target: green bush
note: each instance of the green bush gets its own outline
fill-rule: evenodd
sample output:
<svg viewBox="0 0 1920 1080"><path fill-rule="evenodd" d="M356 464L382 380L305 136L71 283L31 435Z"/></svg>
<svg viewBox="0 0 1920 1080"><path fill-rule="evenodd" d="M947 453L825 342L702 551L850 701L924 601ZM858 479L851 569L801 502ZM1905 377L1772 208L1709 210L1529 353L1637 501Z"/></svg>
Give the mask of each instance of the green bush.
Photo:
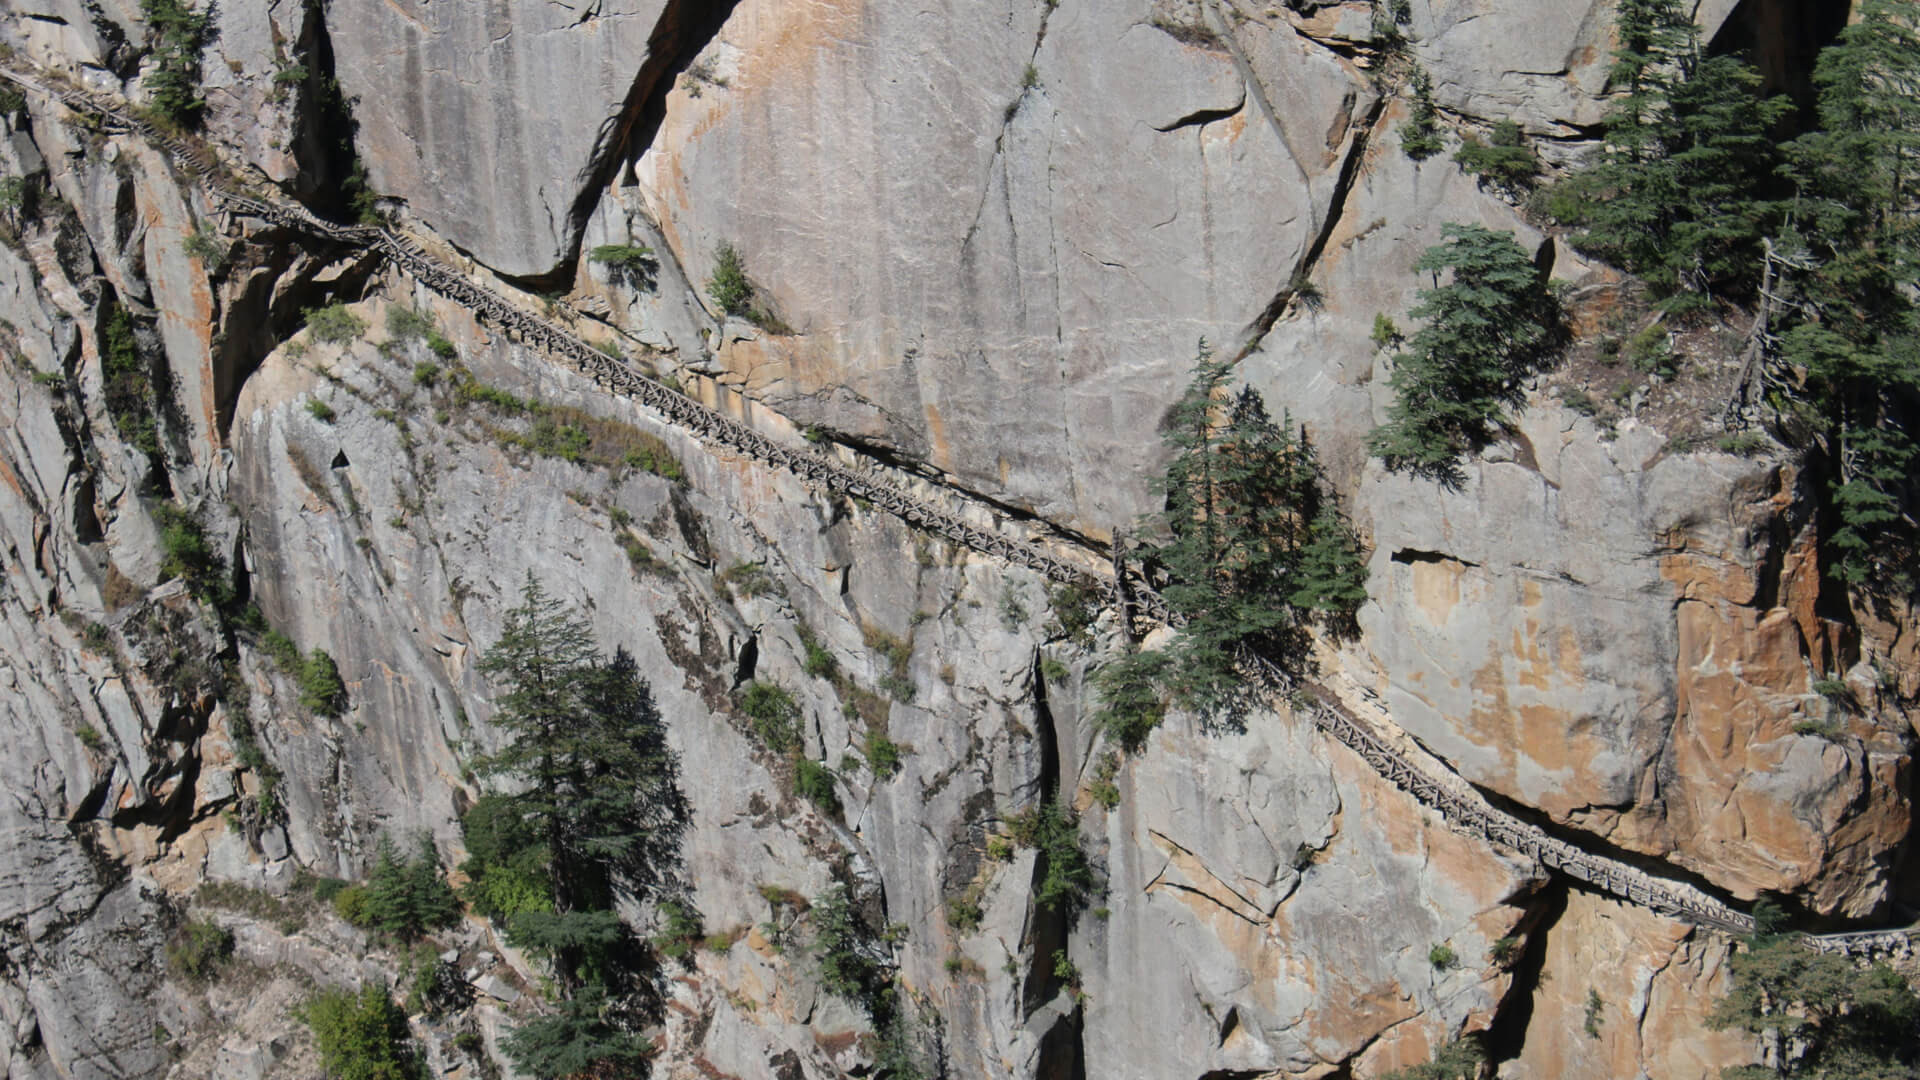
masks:
<svg viewBox="0 0 1920 1080"><path fill-rule="evenodd" d="M228 580L225 561L214 549L198 519L182 508L169 504L160 504L153 515L160 527L161 562L159 576L162 581L181 579L193 595L222 609L230 605L233 588Z"/></svg>
<svg viewBox="0 0 1920 1080"><path fill-rule="evenodd" d="M1412 316L1426 321L1397 360L1390 380L1395 396L1387 422L1368 435L1369 449L1391 470L1408 472L1453 486L1462 479L1458 458L1486 444L1507 418L1506 410L1523 400L1525 379L1557 354L1566 334L1559 306L1530 257L1510 236L1481 226L1446 223L1441 230L1445 241L1427 250L1415 266L1421 272L1452 275L1446 283L1423 291Z"/></svg>
<svg viewBox="0 0 1920 1080"><path fill-rule="evenodd" d="M345 885L336 891L330 902L336 915L349 924L362 929L375 929L376 923L371 908L369 890L365 885Z"/></svg>
<svg viewBox="0 0 1920 1080"><path fill-rule="evenodd" d="M1466 1037L1442 1047L1431 1062L1393 1071L1382 1076L1380 1080L1479 1080L1488 1057L1478 1041L1471 1037Z"/></svg>
<svg viewBox="0 0 1920 1080"><path fill-rule="evenodd" d="M334 304L325 307L309 310L306 314L305 328L315 340L330 344L345 344L359 339L368 328L368 323L342 304Z"/></svg>
<svg viewBox="0 0 1920 1080"><path fill-rule="evenodd" d="M833 679L838 671L837 664L831 652L813 636L802 627L799 634L804 653L802 661L802 671L808 675L819 678Z"/></svg>
<svg viewBox="0 0 1920 1080"><path fill-rule="evenodd" d="M1454 966L1457 960L1456 952L1447 944L1435 944L1430 949L1428 956L1431 966L1439 970L1445 970Z"/></svg>
<svg viewBox="0 0 1920 1080"><path fill-rule="evenodd" d="M1493 127L1490 143L1483 144L1472 135L1466 138L1454 158L1464 171L1479 178L1482 183L1512 195L1518 195L1532 185L1540 170L1539 161L1526 142L1520 126L1511 120L1500 120Z"/></svg>
<svg viewBox="0 0 1920 1080"><path fill-rule="evenodd" d="M307 410L315 419L325 423L331 423L336 417L335 410L327 403L317 398L309 398L306 403Z"/></svg>
<svg viewBox="0 0 1920 1080"><path fill-rule="evenodd" d="M797 794L806 799L824 812L831 814L840 812L841 805L836 789L836 776L827 766L801 756L795 763L795 789Z"/></svg>
<svg viewBox="0 0 1920 1080"><path fill-rule="evenodd" d="M763 562L743 562L735 564L720 574L719 579L737 599L749 599L767 595L779 595L781 590L778 582L767 570Z"/></svg>
<svg viewBox="0 0 1920 1080"><path fill-rule="evenodd" d="M1430 77L1424 68L1416 66L1413 70L1409 84L1412 96L1408 120L1398 128L1403 151L1407 157L1417 163L1439 154L1444 148L1444 140L1438 125L1438 111L1432 97L1432 85Z"/></svg>
<svg viewBox="0 0 1920 1080"><path fill-rule="evenodd" d="M191 128L197 124L205 104L201 92L201 57L209 32L209 18L206 12L194 12L183 0L141 0L141 13L147 24L152 42L153 65L144 81L155 114L164 121L183 128Z"/></svg>
<svg viewBox="0 0 1920 1080"><path fill-rule="evenodd" d="M778 753L789 753L798 750L802 743L800 725L801 714L798 704L787 690L769 683L755 681L746 686L739 699L739 708L750 720L753 733L764 746Z"/></svg>
<svg viewBox="0 0 1920 1080"><path fill-rule="evenodd" d="M190 981L203 982L212 977L231 957L234 947L234 938L230 931L208 920L193 920L183 925L166 948L168 965L175 973Z"/></svg>
<svg viewBox="0 0 1920 1080"><path fill-rule="evenodd" d="M417 309L399 304L388 305L386 313L386 325L389 336L403 342L421 339L435 332L437 328L429 315Z"/></svg>
<svg viewBox="0 0 1920 1080"><path fill-rule="evenodd" d="M643 245L610 244L593 247L589 255L590 261L607 267L611 276L636 288L649 288L652 284L659 264L650 248Z"/></svg>
<svg viewBox="0 0 1920 1080"><path fill-rule="evenodd" d="M458 354L457 347L446 337L436 330L428 333L426 340L429 350L436 356L445 361L451 361L457 358Z"/></svg>
<svg viewBox="0 0 1920 1080"><path fill-rule="evenodd" d="M413 380L416 385L429 388L435 386L441 372L439 365L423 361L415 364L413 371Z"/></svg>
<svg viewBox="0 0 1920 1080"><path fill-rule="evenodd" d="M1042 878L1033 893L1038 906L1060 911L1074 910L1084 903L1094 887L1091 866L1079 846L1078 820L1068 805L1060 803L1038 805L1008 818L1007 823L1012 839L1021 846L1036 849L1043 867Z"/></svg>
<svg viewBox="0 0 1920 1080"><path fill-rule="evenodd" d="M714 249L714 271L707 284L707 294L724 314L732 316L746 316L750 310L753 288L745 273L743 261L738 251L731 243L723 241Z"/></svg>
<svg viewBox="0 0 1920 1080"><path fill-rule="evenodd" d="M209 272L217 272L224 267L227 260L227 249L221 244L219 235L209 228L203 225L187 235L183 243L185 253L201 262Z"/></svg>
<svg viewBox="0 0 1920 1080"><path fill-rule="evenodd" d="M300 704L321 716L338 717L344 710L347 703L346 690L331 656L323 650L315 649L301 661L296 679L300 688Z"/></svg>
<svg viewBox="0 0 1920 1080"><path fill-rule="evenodd" d="M159 455L161 448L154 410L151 372L139 349L131 318L122 304L110 303L100 324L99 351L101 356L104 400L115 429L128 445L150 457Z"/></svg>
<svg viewBox="0 0 1920 1080"><path fill-rule="evenodd" d="M690 905L682 902L669 900L662 903L659 909L659 929L652 939L653 945L661 954L677 960L687 960L702 943L706 935L699 912Z"/></svg>
<svg viewBox="0 0 1920 1080"><path fill-rule="evenodd" d="M899 746L884 733L876 729L869 729L865 735L863 747L865 758L876 779L885 780L897 774L901 766L901 752Z"/></svg>
<svg viewBox="0 0 1920 1080"><path fill-rule="evenodd" d="M875 993L883 977L863 947L866 936L849 903L844 886L834 883L810 901L810 922L813 933L811 952L817 976L825 989L850 1001L862 1003Z"/></svg>
<svg viewBox="0 0 1920 1080"><path fill-rule="evenodd" d="M425 1080L426 1069L411 1037L406 1017L384 988L370 983L357 992L337 989L322 990L302 1006L297 1016L313 1030L323 1072L333 1080Z"/></svg>
<svg viewBox="0 0 1920 1080"><path fill-rule="evenodd" d="M1130 653L1100 668L1093 678L1099 702L1091 721L1130 754L1143 749L1151 733L1163 721L1168 705L1166 692L1162 687L1169 659L1165 651Z"/></svg>

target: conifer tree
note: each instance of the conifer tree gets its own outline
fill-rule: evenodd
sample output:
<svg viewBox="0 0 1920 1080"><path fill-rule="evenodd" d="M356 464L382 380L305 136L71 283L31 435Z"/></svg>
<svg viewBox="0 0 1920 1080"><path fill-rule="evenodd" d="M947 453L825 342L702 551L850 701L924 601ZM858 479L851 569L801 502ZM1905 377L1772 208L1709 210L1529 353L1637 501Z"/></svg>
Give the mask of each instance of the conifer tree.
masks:
<svg viewBox="0 0 1920 1080"><path fill-rule="evenodd" d="M1779 289L1792 295L1795 323L1779 339L1782 367L1805 373L1806 401L1793 408L1811 426L1823 452L1834 517L1829 539L1837 572L1847 582L1911 583L1914 426L1920 419L1920 322L1914 299L1920 287L1920 46L1911 5L1867 0L1859 21L1843 30L1819 58L1815 72L1820 126L1788 147L1788 172L1797 187L1792 224L1779 241L1796 271Z"/></svg>
<svg viewBox="0 0 1920 1080"><path fill-rule="evenodd" d="M1555 217L1580 228L1575 247L1642 276L1669 311L1699 306L1710 296L1750 282L1760 241L1779 210L1768 194L1777 162L1770 131L1792 107L1784 98L1762 99L1758 74L1736 57L1703 57L1690 14L1673 0L1623 0L1616 15L1617 44L1609 80L1620 93L1608 112L1605 138L1595 161L1554 190L1548 206Z"/></svg>
<svg viewBox="0 0 1920 1080"><path fill-rule="evenodd" d="M1275 424L1256 390L1227 391L1232 370L1201 343L1187 390L1168 412L1163 435L1173 453L1163 480L1167 507L1148 528L1167 539L1145 552L1168 576L1162 594L1184 623L1176 643L1164 650L1129 655L1107 665L1097 678L1103 703L1095 718L1125 750L1139 749L1172 700L1209 716L1231 716L1242 703L1241 654L1248 649L1289 665L1305 655L1308 624L1316 617L1340 620L1364 599L1365 568L1356 542L1335 508L1310 443L1285 419Z"/></svg>
<svg viewBox="0 0 1920 1080"><path fill-rule="evenodd" d="M1412 96L1408 120L1401 125L1399 130L1403 151L1409 159L1420 163L1444 150L1444 141L1438 125L1438 111L1432 96L1432 80L1424 68L1415 65L1409 83Z"/></svg>
<svg viewBox="0 0 1920 1080"><path fill-rule="evenodd" d="M1511 236L1478 225L1444 224L1442 243L1426 250L1415 267L1439 277L1445 271L1451 279L1422 292L1412 317L1425 320L1396 360L1390 383L1396 395L1386 423L1369 434L1369 448L1388 468L1455 484L1462 478L1457 458L1492 439L1493 428L1506 422L1506 409L1522 400L1522 379L1540 367L1564 341L1564 331L1558 305L1532 261Z"/></svg>
<svg viewBox="0 0 1920 1080"><path fill-rule="evenodd" d="M509 738L502 750L475 763L482 776L513 781L485 798L486 814L468 823L497 853L504 843L537 844L538 860L513 859L485 868L479 879L514 888L508 932L515 942L551 959L561 1000L558 1010L516 1030L506 1046L519 1068L544 1079L628 1068L637 1058L645 947L614 910L621 897L656 899L668 892L688 809L677 784L677 760L665 741L664 725L633 659L623 648L606 660L593 645L588 626L527 575L520 605L508 613L500 640L479 666L502 689L494 722Z"/></svg>

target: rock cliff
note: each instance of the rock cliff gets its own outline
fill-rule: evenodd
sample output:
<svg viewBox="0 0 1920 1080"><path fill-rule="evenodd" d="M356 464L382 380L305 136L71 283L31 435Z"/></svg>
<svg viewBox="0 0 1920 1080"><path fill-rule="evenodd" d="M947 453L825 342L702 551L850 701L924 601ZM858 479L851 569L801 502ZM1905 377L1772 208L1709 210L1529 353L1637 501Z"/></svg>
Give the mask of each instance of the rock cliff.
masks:
<svg viewBox="0 0 1920 1080"><path fill-rule="evenodd" d="M31 194L0 223L0 730L13 750L0 761L0 1063L9 1079L312 1075L311 1036L289 1013L314 987L400 980L411 960L312 900L314 878L364 879L379 835L428 836L455 863L500 693L477 669L529 573L637 660L667 721L691 809L682 873L712 941L663 975L657 1074L778 1080L867 1074L879 1035L859 1008L824 989L782 897L845 885L888 937L921 1054L952 1077L1375 1077L1479 1031L1501 1076L1711 1076L1759 1048L1705 1024L1733 939L1608 897L1444 820L1279 700L1225 732L1178 713L1125 759L1092 726L1089 675L1125 638L1111 610L1088 628L1047 580L668 424L363 249L230 212L150 139L31 91L0 119L0 168ZM1902 613L1855 611L1824 582L1794 461L1720 453L1694 435L1728 376L1717 341L1696 342L1689 377L1597 416L1567 406L1566 387L1611 388L1587 351L1538 381L1516 427L1448 487L1382 472L1362 442L1389 400L1371 321L1412 306L1415 258L1450 220L1514 231L1596 323L1622 286L1442 157L1416 165L1399 150L1406 64L1424 66L1450 132L1516 120L1553 162L1578 156L1604 108L1612 5L1479 0L1414 5L1395 53L1368 3L1165 0L690 5L682 0L220 5L203 59L204 143L244 181L334 208L356 164L389 218L445 263L775 438L824 450L1002 530L1059 539L1089 565L1155 501L1159 425L1203 337L1316 443L1372 558L1357 634L1324 654L1450 782L1569 842L1739 904L1767 894L1822 925L1895 921L1909 831L1914 635ZM0 34L9 66L138 103L148 10L127 0L16 0ZM501 1075L500 1031L538 1007L542 969L475 917L436 941L473 1000L413 1027L441 1075ZM1045 858L1004 839L1016 813L1059 800L1074 807L1098 894L1071 920L1036 904ZM757 742L735 692L754 680L784 687L799 706L804 756L837 772L837 813L795 795L791 763ZM333 657L349 704L326 717L236 612L250 608L297 649ZM231 979L198 985L166 958L187 918L212 918L237 936ZM723 243L739 252L755 317L727 317L704 291ZM1783 5L1705 4L1705 33L1766 35ZM306 323L328 303L365 324L336 341ZM553 453L541 421L591 433L586 453ZM539 403L541 418L491 405L463 384ZM648 246L644 267L594 258L600 245ZM901 748L897 772L869 762L874 732ZM1861 705L1842 711L1814 683L1836 677ZM222 600L197 587L183 560L214 567ZM403 329L419 311L442 341Z"/></svg>

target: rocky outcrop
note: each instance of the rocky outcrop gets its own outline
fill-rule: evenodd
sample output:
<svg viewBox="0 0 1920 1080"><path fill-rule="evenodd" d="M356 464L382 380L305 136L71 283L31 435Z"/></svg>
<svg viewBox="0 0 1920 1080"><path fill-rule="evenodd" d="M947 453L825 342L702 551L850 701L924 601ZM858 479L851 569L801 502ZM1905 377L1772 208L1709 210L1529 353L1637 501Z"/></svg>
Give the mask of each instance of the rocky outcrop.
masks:
<svg viewBox="0 0 1920 1080"><path fill-rule="evenodd" d="M359 876L378 835L429 835L454 858L475 755L496 747L491 686L476 671L528 573L588 616L602 645L632 650L667 718L693 812L681 871L713 940L671 970L661 1058L673 1074L820 1078L869 1067L876 1036L861 1009L821 988L791 901L843 883L880 930L919 1046L957 1076L1379 1075L1482 1031L1509 1075L1708 1075L1751 1049L1702 1020L1724 983L1725 939L1546 880L1540 867L1449 826L1297 715L1258 709L1230 732L1175 715L1136 758L1108 759L1086 675L1120 643L1110 615L1088 643L1065 635L1044 580L676 430L376 262L268 224L226 220L141 139L89 130L40 99L0 156L53 193L0 260L10 368L0 375L1 729L13 745L0 861L2 1065L18 1076L279 1075L309 1068L310 1048L284 1014L305 980L392 980L400 962L315 908L293 929L186 900L209 879L300 897L308 875ZM1409 59L1384 56L1363 3L1252 8L1211 0L923 12L854 3L806 7L742 0L707 41L686 5L331 5L324 26L361 125L357 150L409 229L472 271L576 284L562 317L783 438L833 436L1097 538L1150 504L1156 423L1203 334L1311 434L1375 554L1361 637L1327 661L1380 693L1395 722L1462 777L1579 843L1640 856L1738 898L1781 891L1819 912L1866 917L1884 909L1908 825L1897 661L1913 650L1903 622L1854 621L1822 595L1791 464L1682 449L1652 414L1606 430L1537 394L1516 428L1451 491L1377 473L1359 444L1384 402L1386 362L1365 339L1375 311L1402 312L1421 283L1405 270L1449 219L1513 229L1566 279L1594 272L1440 158L1416 167L1397 148L1399 65L1422 62L1460 124L1511 116L1574 149L1600 108L1605 5L1548 13L1501 2L1413 17ZM222 12L208 77L211 141L297 191L294 96L275 93L320 28L278 10ZM162 502L188 506L266 624L337 661L350 704L339 718L316 716L250 631L166 577ZM468 925L439 942L478 997L457 1024L418 1024L436 1069L464 1068L536 1001L537 966ZM7 40L106 91L128 91L134 14L45 1ZM1004 842L1008 815L1056 799L1075 806L1099 887L1072 916L1033 904L1042 860ZM793 794L790 763L758 746L731 695L749 679L785 686L803 709L805 755L836 770L842 811L825 813ZM542 452L531 419L452 392L453 366L619 444L669 450L684 477ZM125 305L154 380L158 451L133 447L104 394L108 305ZM185 909L236 930L255 996L170 975L162 945ZM719 319L702 293L717 242L737 244L755 286L755 320ZM370 329L344 345L298 333L300 308L346 301ZM453 345L451 358L387 331L394 307L422 310ZM575 256L583 243L647 244L658 264L633 274ZM864 760L873 731L904 751L886 778ZM205 226L231 262L216 271L185 240ZM1858 713L1813 691L1844 677Z"/></svg>

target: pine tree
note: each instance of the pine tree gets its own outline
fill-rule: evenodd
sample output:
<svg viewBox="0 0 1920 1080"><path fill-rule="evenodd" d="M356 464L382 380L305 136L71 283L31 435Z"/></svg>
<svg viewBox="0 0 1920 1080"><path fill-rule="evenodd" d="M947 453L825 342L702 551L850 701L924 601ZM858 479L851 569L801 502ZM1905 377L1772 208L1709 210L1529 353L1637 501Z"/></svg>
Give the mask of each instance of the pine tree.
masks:
<svg viewBox="0 0 1920 1080"><path fill-rule="evenodd" d="M1751 286L1761 238L1778 215L1778 205L1767 196L1778 161L1769 132L1792 107L1784 98L1761 99L1758 76L1750 66L1732 57L1703 57L1690 15L1673 0L1623 0L1616 15L1617 46L1609 80L1621 93L1609 110L1604 142L1595 161L1555 189L1548 203L1554 217L1582 228L1573 241L1577 248L1642 276L1669 311L1699 306L1712 294Z"/></svg>
<svg viewBox="0 0 1920 1080"><path fill-rule="evenodd" d="M1519 195L1532 186L1540 168L1539 160L1526 141L1520 126L1511 120L1501 120L1494 125L1489 144L1470 136L1465 139L1453 158L1467 174L1478 176L1483 186L1490 186L1512 197Z"/></svg>
<svg viewBox="0 0 1920 1080"><path fill-rule="evenodd" d="M1426 320L1397 359L1390 381L1395 394L1388 421L1369 435L1369 448L1388 467L1456 485L1462 478L1457 458L1491 441L1494 426L1506 423L1506 409L1522 400L1524 377L1541 367L1565 339L1558 305L1532 261L1511 236L1477 225L1444 224L1442 243L1426 250L1415 267L1435 276L1451 271L1450 281L1422 292L1412 317Z"/></svg>
<svg viewBox="0 0 1920 1080"><path fill-rule="evenodd" d="M512 886L509 934L515 942L551 959L561 1000L557 1012L517 1029L506 1047L520 1069L543 1078L629 1068L638 1060L635 1003L644 990L644 945L614 909L621 898L659 898L673 887L673 868L689 811L677 784L677 760L665 741L664 724L632 657L623 650L606 660L594 647L588 627L528 574L520 605L508 613L501 639L479 667L502 688L494 724L509 737L502 750L475 763L483 777L513 782L485 799L486 813L467 822L500 862L487 864L477 880ZM502 844L515 842L539 848L534 860L503 858Z"/></svg>
<svg viewBox="0 0 1920 1080"><path fill-rule="evenodd" d="M1781 336L1780 361L1787 370L1805 372L1805 402L1796 408L1812 426L1822 451L1834 518L1828 529L1834 569L1848 583L1911 584L1913 473L1916 460L1914 425L1920 421L1920 322L1914 301L1920 278L1920 54L1911 5L1868 0L1859 19L1822 52L1815 71L1820 128L1793 141L1788 150L1788 171L1795 184L1794 220L1779 246L1799 254L1797 271L1780 289L1793 294L1797 322Z"/></svg>
<svg viewBox="0 0 1920 1080"><path fill-rule="evenodd" d="M1726 1080L1771 1080L1776 1077L1801 1077L1839 1080L1906 1080L1920 1073L1920 1048L1912 1036L1920 1017L1920 998L1903 977L1883 963L1862 970L1850 958L1811 951L1791 935L1758 932L1731 958L1732 986L1707 1019L1711 1027L1746 1031L1760 1037L1775 1063L1770 1066L1748 1066L1722 1070Z"/></svg>
<svg viewBox="0 0 1920 1080"><path fill-rule="evenodd" d="M1239 662L1248 649L1289 665L1306 655L1308 625L1317 616L1339 621L1364 599L1365 568L1352 535L1338 514L1309 441L1286 418L1275 424L1256 390L1227 391L1231 370L1201 342L1187 390L1169 411L1162 431L1172 453L1163 482L1167 506L1146 529L1167 539L1144 553L1168 575L1162 595L1182 620L1181 634L1168 649L1128 655L1107 665L1096 678L1102 703L1094 718L1124 750L1139 750L1172 701L1214 718L1232 718L1244 704Z"/></svg>
<svg viewBox="0 0 1920 1080"><path fill-rule="evenodd" d="M1432 81L1424 68L1415 66L1410 79L1411 102L1408 120L1398 128L1403 150L1407 157L1417 163L1439 154L1444 148L1444 141L1438 126L1438 111L1432 96Z"/></svg>

